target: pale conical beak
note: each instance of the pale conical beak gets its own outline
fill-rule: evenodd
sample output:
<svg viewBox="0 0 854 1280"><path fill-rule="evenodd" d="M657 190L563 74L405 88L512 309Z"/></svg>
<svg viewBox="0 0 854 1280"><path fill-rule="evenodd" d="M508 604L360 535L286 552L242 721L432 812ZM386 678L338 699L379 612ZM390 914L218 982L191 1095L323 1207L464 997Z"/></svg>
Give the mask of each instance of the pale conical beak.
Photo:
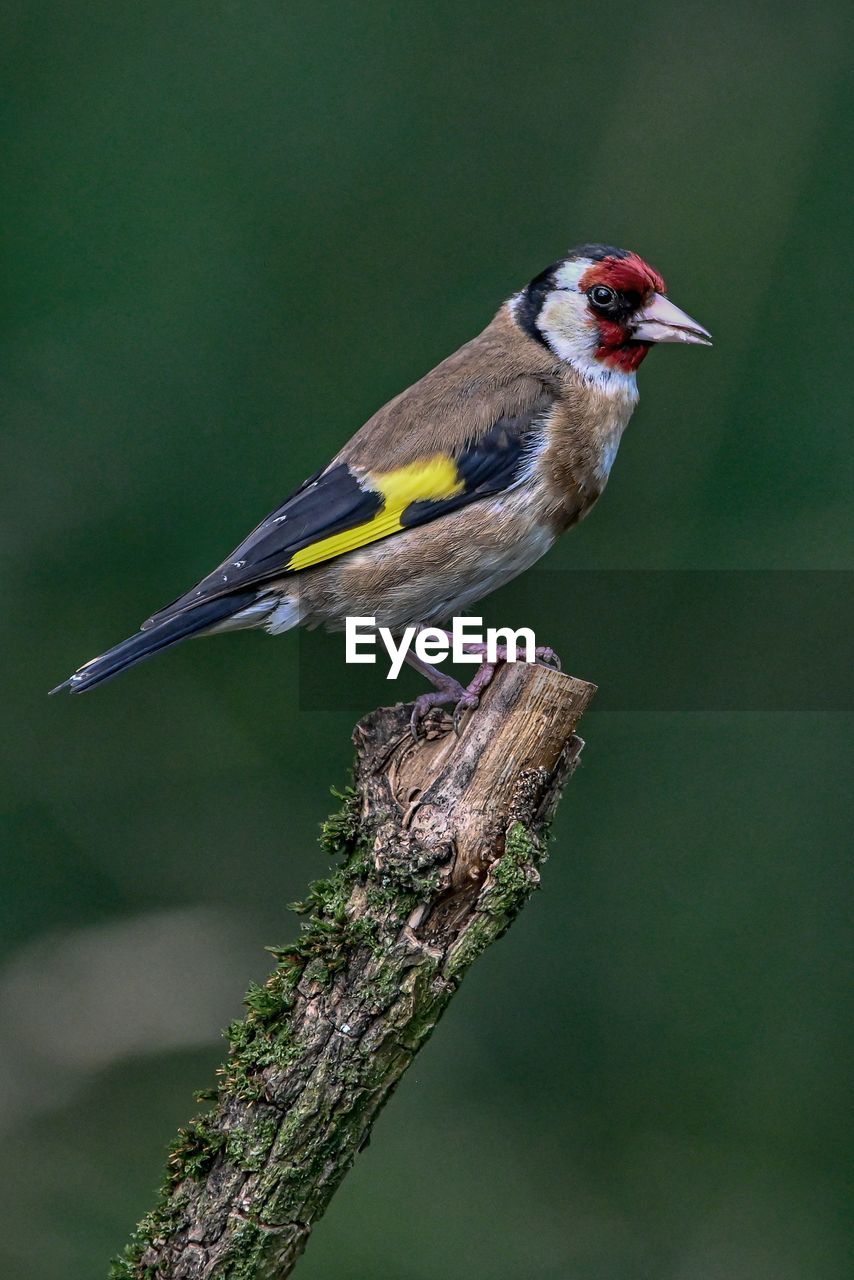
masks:
<svg viewBox="0 0 854 1280"><path fill-rule="evenodd" d="M633 340L656 343L677 342L706 345L712 345L711 334L661 294L655 292L650 301L637 316L637 322L631 334Z"/></svg>

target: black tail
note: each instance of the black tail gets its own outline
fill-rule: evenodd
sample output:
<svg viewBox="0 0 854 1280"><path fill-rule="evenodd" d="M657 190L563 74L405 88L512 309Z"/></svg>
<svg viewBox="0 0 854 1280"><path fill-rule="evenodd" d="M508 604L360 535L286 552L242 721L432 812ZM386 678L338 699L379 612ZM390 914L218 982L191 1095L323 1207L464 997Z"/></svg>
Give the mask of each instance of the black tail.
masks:
<svg viewBox="0 0 854 1280"><path fill-rule="evenodd" d="M84 665L68 679L50 691L54 693L67 688L73 693L84 692L106 681L124 670L193 635L203 632L249 605L256 599L257 591L251 591L215 599L191 608L145 631L140 631Z"/></svg>

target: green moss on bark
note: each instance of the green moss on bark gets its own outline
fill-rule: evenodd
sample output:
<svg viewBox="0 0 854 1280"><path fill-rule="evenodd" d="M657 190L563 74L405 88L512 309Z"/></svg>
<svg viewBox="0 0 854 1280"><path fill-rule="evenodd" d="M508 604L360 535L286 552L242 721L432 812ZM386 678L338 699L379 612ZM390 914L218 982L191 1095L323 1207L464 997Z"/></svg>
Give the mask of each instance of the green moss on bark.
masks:
<svg viewBox="0 0 854 1280"><path fill-rule="evenodd" d="M310 916L295 942L280 948L269 948L279 962L264 984L251 983L245 998L247 1017L233 1021L224 1033L229 1043L229 1056L219 1071L220 1087L198 1091L197 1101L224 1103L229 1097L254 1105L264 1099L264 1072L269 1069L286 1070L299 1056L301 1047L290 1030L289 1019L300 980L325 981L345 964L351 951L363 947L376 954L380 949L378 920L367 918L349 921L346 907L355 885L363 882L368 868L367 856L356 847L359 833L357 793L349 788L335 794L343 804L322 826L319 844L331 856L344 856L346 864L311 885L304 901L293 905L296 911ZM169 1150L167 1175L158 1205L140 1222L129 1245L110 1263L109 1280L149 1280L156 1272L142 1263L145 1253L176 1226L181 1216L180 1183L203 1178L220 1156L247 1173L261 1171L275 1142L289 1127L271 1112L228 1134L218 1128L216 1111L196 1116L179 1133ZM258 1244L264 1240L264 1230L247 1222L240 1230L216 1274L226 1280L257 1277ZM297 1129L305 1120L294 1115L292 1125Z"/></svg>
<svg viewBox="0 0 854 1280"><path fill-rule="evenodd" d="M180 1219L179 1194L183 1180L199 1181L220 1158L246 1173L261 1173L276 1149L290 1154L292 1168L279 1169L266 1204L273 1221L285 1221L300 1212L307 1184L347 1148L386 1081L398 1074L431 1033L451 992L446 981L435 987L438 964L427 954L415 966L405 954L395 955L393 940L417 903L435 895L439 877L433 853L406 864L405 857L386 859L381 879L366 884L368 861L354 824L355 799L343 794L344 807L323 826L323 848L344 852L345 864L310 886L307 896L293 908L307 917L295 942L271 950L279 962L264 984L252 983L245 997L246 1016L231 1023L225 1032L230 1052L220 1072L220 1089L201 1091L200 1100L224 1102L231 1098L258 1108L257 1116L247 1115L240 1127L224 1132L215 1111L197 1116L182 1129L170 1150L167 1179L160 1205L141 1222L133 1240L112 1264L109 1280L146 1280L155 1273L143 1263L146 1251ZM371 1055L338 1065L338 1084L346 1093L345 1119L333 1138L317 1136L316 1099L309 1088L285 1117L265 1105L265 1076L268 1071L285 1071L301 1058L304 1047L290 1025L301 982L324 987L361 950L372 957L364 972L364 999L371 1012L380 1016L398 1001L404 1010L397 1038L374 1047ZM518 821L508 831L503 854L490 869L479 904L450 953L443 975L456 983L475 958L503 932L536 883L536 866L542 855L541 843ZM269 1229L247 1221L241 1225L216 1271L219 1280L255 1279ZM356 887L365 888L363 913L352 919L348 910Z"/></svg>
<svg viewBox="0 0 854 1280"><path fill-rule="evenodd" d="M251 984L245 998L246 1012L225 1030L229 1048L216 1088L196 1095L212 1109L189 1121L170 1150L168 1172L158 1205L143 1219L127 1248L111 1265L110 1280L164 1280L174 1274L204 1274L212 1280L268 1280L289 1273L314 1223L370 1133L371 1125L409 1063L431 1033L469 964L503 933L538 882L537 866L544 854L537 824L524 825L556 792L559 768L526 769L496 812L505 816L495 823L491 796L466 800L466 761L456 762L450 794L423 785L424 756L414 769L419 785L406 790L404 762L412 760L406 712L400 709L369 716L359 728L359 790L336 792L341 807L321 826L320 846L341 864L313 883L294 909L304 917L294 941L270 949L277 964L265 982ZM523 818L510 824L502 845L495 837L511 814ZM410 796L406 814L399 795Z"/></svg>
<svg viewBox="0 0 854 1280"><path fill-rule="evenodd" d="M358 793L351 785L341 791L331 787L331 793L342 802L340 807L321 824L320 845L330 857L345 855L350 852L358 839L360 798Z"/></svg>
<svg viewBox="0 0 854 1280"><path fill-rule="evenodd" d="M445 972L447 976L458 980L479 955L503 934L530 894L539 883L537 864L544 858L544 842L527 829L519 820L508 829L503 853L490 869L477 909L450 952Z"/></svg>

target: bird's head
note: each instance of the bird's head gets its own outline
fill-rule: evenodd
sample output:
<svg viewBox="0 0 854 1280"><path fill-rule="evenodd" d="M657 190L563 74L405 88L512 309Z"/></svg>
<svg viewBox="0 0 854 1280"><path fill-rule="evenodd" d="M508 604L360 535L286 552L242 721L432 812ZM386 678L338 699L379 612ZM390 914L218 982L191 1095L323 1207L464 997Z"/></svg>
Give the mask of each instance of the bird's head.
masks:
<svg viewBox="0 0 854 1280"><path fill-rule="evenodd" d="M678 342L711 345L711 336L705 329L667 299L665 281L658 272L635 253L604 245L583 245L571 251L565 258L546 269L513 299L512 308L517 321L529 335L584 373L605 375L614 373L633 374L655 342Z"/></svg>

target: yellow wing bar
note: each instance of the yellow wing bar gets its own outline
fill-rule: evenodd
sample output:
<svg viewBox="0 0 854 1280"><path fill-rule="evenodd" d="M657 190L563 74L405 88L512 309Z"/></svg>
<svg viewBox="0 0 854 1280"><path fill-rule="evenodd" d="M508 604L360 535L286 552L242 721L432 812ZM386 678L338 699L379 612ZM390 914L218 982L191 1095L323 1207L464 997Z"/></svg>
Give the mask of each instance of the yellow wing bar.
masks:
<svg viewBox="0 0 854 1280"><path fill-rule="evenodd" d="M296 552L287 563L287 570L295 571L304 569L374 542L402 529L401 515L412 503L423 501L439 501L454 497L463 492L465 483L455 460L447 455L439 454L388 472L368 472L365 478L365 488L380 495L384 505L371 519L351 529L320 539Z"/></svg>

